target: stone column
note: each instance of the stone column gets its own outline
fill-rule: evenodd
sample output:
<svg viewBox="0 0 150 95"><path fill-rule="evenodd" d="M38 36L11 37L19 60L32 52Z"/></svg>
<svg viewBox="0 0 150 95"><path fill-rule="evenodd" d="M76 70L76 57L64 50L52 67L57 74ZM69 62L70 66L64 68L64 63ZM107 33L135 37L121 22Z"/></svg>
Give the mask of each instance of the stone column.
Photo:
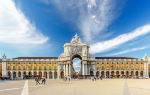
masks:
<svg viewBox="0 0 150 95"><path fill-rule="evenodd" d="M106 78L106 71L104 71L104 78Z"/></svg>
<svg viewBox="0 0 150 95"><path fill-rule="evenodd" d="M66 76L68 76L68 64L66 64Z"/></svg>
<svg viewBox="0 0 150 95"><path fill-rule="evenodd" d="M101 72L99 70L99 77L101 77Z"/></svg>
<svg viewBox="0 0 150 95"><path fill-rule="evenodd" d="M29 71L26 71L26 75L29 75L28 72Z"/></svg>
<svg viewBox="0 0 150 95"><path fill-rule="evenodd" d="M87 75L87 62L85 65L85 69L84 72L85 70L85 75Z"/></svg>
<svg viewBox="0 0 150 95"><path fill-rule="evenodd" d="M11 78L13 81L13 71L11 71Z"/></svg>
<svg viewBox="0 0 150 95"><path fill-rule="evenodd" d="M52 79L54 79L54 71L52 71Z"/></svg>
<svg viewBox="0 0 150 95"><path fill-rule="evenodd" d="M67 65L68 68L67 69L68 76L70 76L70 62L68 60Z"/></svg>
<svg viewBox="0 0 150 95"><path fill-rule="evenodd" d="M121 75L121 70L119 70L119 76L120 74L119 78L121 78L122 74Z"/></svg>
<svg viewBox="0 0 150 95"><path fill-rule="evenodd" d="M84 75L84 60L82 63L82 75Z"/></svg>
<svg viewBox="0 0 150 95"><path fill-rule="evenodd" d="M94 76L96 76L96 72L97 70L96 69L96 65L94 63Z"/></svg>
<svg viewBox="0 0 150 95"><path fill-rule="evenodd" d="M6 63L6 59L2 59L2 76L6 76L7 74Z"/></svg>
<svg viewBox="0 0 150 95"><path fill-rule="evenodd" d="M44 75L44 71L42 71L42 78Z"/></svg>
<svg viewBox="0 0 150 95"><path fill-rule="evenodd" d="M16 79L18 79L18 71L16 71Z"/></svg>
<svg viewBox="0 0 150 95"><path fill-rule="evenodd" d="M47 72L47 79L49 79L49 71L45 71Z"/></svg>
<svg viewBox="0 0 150 95"><path fill-rule="evenodd" d="M68 63L68 76L70 76L70 63Z"/></svg>
<svg viewBox="0 0 150 95"><path fill-rule="evenodd" d="M61 78L60 77L60 67L58 63L58 66L57 75L57 79Z"/></svg>
<svg viewBox="0 0 150 95"><path fill-rule="evenodd" d="M70 69L71 66L69 62L69 69L68 67L69 74L67 75L71 76L71 70L70 72L71 68Z"/></svg>
<svg viewBox="0 0 150 95"><path fill-rule="evenodd" d="M65 64L63 64L64 76L66 76L66 68Z"/></svg>
<svg viewBox="0 0 150 95"><path fill-rule="evenodd" d="M144 77L148 78L149 74L148 76L148 62L147 60L144 64Z"/></svg>
<svg viewBox="0 0 150 95"><path fill-rule="evenodd" d="M21 79L23 79L23 71L21 71Z"/></svg>
<svg viewBox="0 0 150 95"><path fill-rule="evenodd" d="M34 72L33 74L33 70L30 71L33 77Z"/></svg>

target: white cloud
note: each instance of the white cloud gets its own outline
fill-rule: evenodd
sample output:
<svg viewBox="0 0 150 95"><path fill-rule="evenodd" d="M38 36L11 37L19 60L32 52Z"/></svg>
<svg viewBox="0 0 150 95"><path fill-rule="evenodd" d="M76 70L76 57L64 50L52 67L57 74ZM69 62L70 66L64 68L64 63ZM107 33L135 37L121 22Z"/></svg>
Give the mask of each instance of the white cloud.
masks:
<svg viewBox="0 0 150 95"><path fill-rule="evenodd" d="M115 47L129 41L141 36L145 35L146 34L150 33L150 24L149 24L139 27L132 31L128 33L124 34L121 35L117 37L110 40L105 41L101 42L97 42L97 43L91 45L90 52L93 53L98 53L107 51L114 48Z"/></svg>
<svg viewBox="0 0 150 95"><path fill-rule="evenodd" d="M143 50L149 48L150 48L150 46L146 46L142 47L134 48L126 50L112 54L113 55L118 55L127 53L136 51Z"/></svg>
<svg viewBox="0 0 150 95"><path fill-rule="evenodd" d="M17 9L14 2L12 1L14 0L0 0L0 43L15 44L34 44L32 45L37 44L35 45L39 44L43 44L47 42L48 41L48 37L45 36L37 30L35 26L30 23L30 22L19 9Z"/></svg>
<svg viewBox="0 0 150 95"><path fill-rule="evenodd" d="M122 1L116 0L52 0L54 1L49 1L51 2L58 8L63 15L64 18L66 18L66 20L71 20L71 22L75 22L76 26L78 27L80 31L83 36L83 39L87 42L92 42L92 40L96 38L98 34L102 34L103 32L103 31L107 30L108 27L114 20L119 14L119 12L121 8L122 3L118 6L116 6L117 4L121 2ZM48 0L44 0L46 1Z"/></svg>
<svg viewBox="0 0 150 95"><path fill-rule="evenodd" d="M91 41L95 36L96 38L96 35L103 32L111 23L114 19L116 15L114 13L115 10L113 9L115 8L114 4L114 0L87 0L87 8L88 6L87 10L82 10L80 16L80 20L79 18L80 22L79 27L81 31L84 36L84 39L87 41Z"/></svg>
<svg viewBox="0 0 150 95"><path fill-rule="evenodd" d="M73 60L73 66L75 70L75 71L79 72L81 68L81 60L77 58L76 58L74 59Z"/></svg>

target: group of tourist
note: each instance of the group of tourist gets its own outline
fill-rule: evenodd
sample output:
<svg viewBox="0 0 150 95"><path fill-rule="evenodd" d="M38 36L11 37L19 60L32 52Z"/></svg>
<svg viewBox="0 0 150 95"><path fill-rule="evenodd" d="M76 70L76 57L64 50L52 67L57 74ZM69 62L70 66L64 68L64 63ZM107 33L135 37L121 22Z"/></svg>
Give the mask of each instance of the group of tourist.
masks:
<svg viewBox="0 0 150 95"><path fill-rule="evenodd" d="M44 84L44 86L46 82L46 78L45 77L41 78L39 77L35 77L35 79L36 85L41 84ZM41 80L41 83L40 82Z"/></svg>
<svg viewBox="0 0 150 95"><path fill-rule="evenodd" d="M69 76L64 76L64 81L69 81L70 82L71 81L71 77Z"/></svg>
<svg viewBox="0 0 150 95"><path fill-rule="evenodd" d="M91 77L92 82L93 81L96 81L98 79L102 80L102 76L98 77L94 76L95 77Z"/></svg>

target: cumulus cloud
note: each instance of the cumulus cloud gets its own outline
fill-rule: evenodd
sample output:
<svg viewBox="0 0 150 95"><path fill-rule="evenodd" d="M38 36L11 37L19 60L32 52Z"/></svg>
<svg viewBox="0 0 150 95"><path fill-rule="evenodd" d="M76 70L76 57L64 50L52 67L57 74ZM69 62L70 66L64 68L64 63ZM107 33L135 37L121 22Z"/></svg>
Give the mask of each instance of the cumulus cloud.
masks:
<svg viewBox="0 0 150 95"><path fill-rule="evenodd" d="M115 47L124 43L132 40L139 37L144 35L150 33L150 24L146 24L146 25L139 27L132 31L128 33L124 34L121 35L117 37L110 40L107 40L102 42L98 42L91 45L90 44L91 48L90 49L91 53L95 54L96 53L104 52L112 49Z"/></svg>
<svg viewBox="0 0 150 95"><path fill-rule="evenodd" d="M38 31L34 25L30 23L30 22L19 9L17 9L14 2L12 1L14 0L0 0L0 43L13 44L34 44L38 45L39 44L43 44L47 42L48 41L48 37L44 36L41 32Z"/></svg>

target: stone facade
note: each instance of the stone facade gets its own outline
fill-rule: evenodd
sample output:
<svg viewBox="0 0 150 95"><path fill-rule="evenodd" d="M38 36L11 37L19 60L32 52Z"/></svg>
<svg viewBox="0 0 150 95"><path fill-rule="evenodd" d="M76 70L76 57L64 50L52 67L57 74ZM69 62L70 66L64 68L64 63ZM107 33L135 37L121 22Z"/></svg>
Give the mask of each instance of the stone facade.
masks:
<svg viewBox="0 0 150 95"><path fill-rule="evenodd" d="M45 77L51 79L57 79L64 78L64 76L77 77L87 78L92 76L108 78L135 78L144 77L148 78L149 76L149 65L150 61L148 57L146 56L142 59L135 58L129 57L93 57L89 52L89 45L82 42L77 34L76 34L69 43L65 43L64 46L64 52L58 57L20 57L9 59L4 55L0 61L0 72L1 76L8 76L12 79L21 79L26 78L41 77ZM72 59L73 60L74 58L78 58L81 60L80 67L81 65L80 73L76 74L74 68Z"/></svg>

